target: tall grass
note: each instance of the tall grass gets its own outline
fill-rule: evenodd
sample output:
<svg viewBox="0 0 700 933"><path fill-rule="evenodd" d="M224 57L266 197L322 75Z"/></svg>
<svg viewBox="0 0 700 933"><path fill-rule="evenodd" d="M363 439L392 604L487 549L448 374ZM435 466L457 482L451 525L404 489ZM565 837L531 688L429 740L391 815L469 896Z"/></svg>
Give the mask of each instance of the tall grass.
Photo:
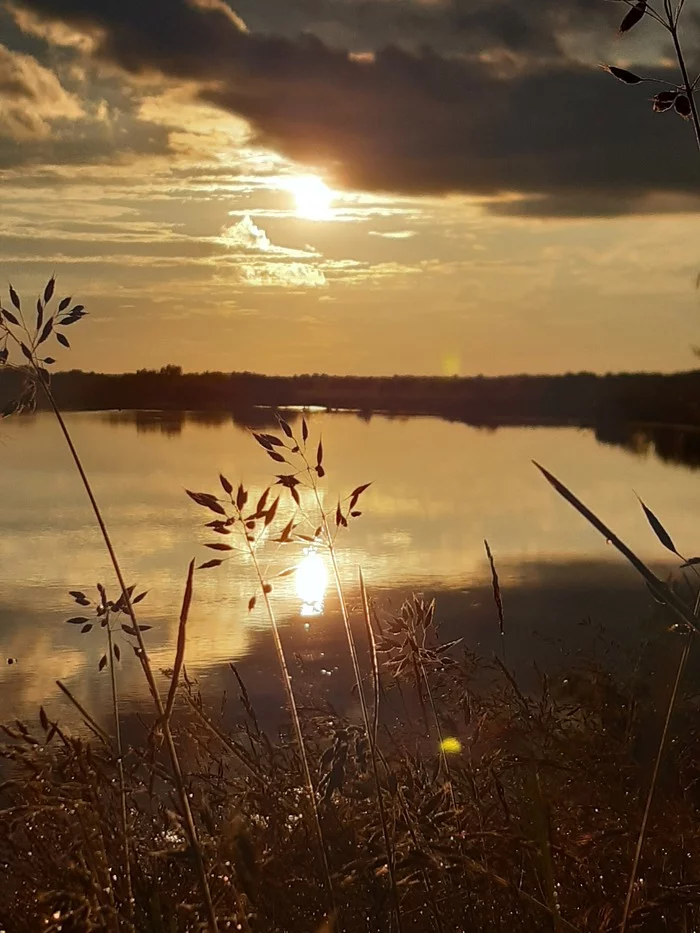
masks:
<svg viewBox="0 0 700 933"><path fill-rule="evenodd" d="M452 805L434 742L426 740L420 721L401 716L391 652L377 643L377 691L385 694L376 748L378 768L384 772L386 810L397 885L402 893L402 923L407 931L480 929L609 931L616 930L625 889L627 853L633 839L638 796L646 781L646 760L635 752L655 714L655 703L646 682L621 678L595 667L565 670L524 694L500 666L456 646L445 654L450 661L433 674L435 707L455 741L449 768L458 806ZM241 696L227 725L218 716L219 697L202 695L196 682L183 672L171 724L189 778L188 791L210 873L212 896L220 927L246 917L251 930L275 933L318 930L327 912L327 894L318 880L310 830L299 809L299 762L293 746L270 739L260 727L254 697L238 674L229 673ZM67 930L110 929L127 917L123 875L114 886L112 907L104 891L104 866L117 864L122 854L116 746L73 737L49 717L35 728L22 722L6 728L7 739L0 752L11 768L0 790L0 922L17 933L52 927L57 911ZM341 713L322 707L300 711L312 773L334 773L318 801L343 930L386 931L390 899L382 824L375 802L371 759L360 728ZM171 809L172 774L152 755L147 736L125 750L124 767L134 861L134 922L137 930L196 929L204 915L182 816ZM637 889L629 917L635 929L651 932L679 930L684 916L692 929L700 920L700 835L696 815L697 730L686 728L679 735L649 827L655 843L644 855L643 886ZM679 710L690 727L694 697L679 697ZM383 614L382 626L388 628L399 614ZM419 705L413 681L403 689Z"/></svg>
<svg viewBox="0 0 700 933"><path fill-rule="evenodd" d="M244 512L248 499L248 492L241 483L234 496L233 484L221 473L220 482L225 495L223 499L212 494L187 491L191 499L201 506L221 516L206 524L221 536L229 536L234 528L238 530L243 549L248 555L252 563L269 622L296 740L307 798L329 900L329 914L336 912L335 895L329 867L327 850L321 826L315 790L310 770L298 709L287 660L270 596L274 587L265 577L258 558L258 547L264 540L267 532L274 521L279 506L279 496L270 502L270 488L265 489L254 509ZM235 547L219 540L207 545L217 551L232 551ZM204 564L200 569L207 569L222 564L224 559L212 559ZM257 594L249 600L249 610L253 609L257 600Z"/></svg>
<svg viewBox="0 0 700 933"><path fill-rule="evenodd" d="M369 484L362 484L330 510L320 484L325 475L323 444L311 445L305 419L299 436L281 419L282 436L256 433L255 439L282 471L276 479L298 510L274 539L280 546L301 542L325 549L332 569L362 718L361 726L331 709L303 714L298 704L267 578L258 554L272 534L280 498L270 501L271 488L248 510L248 490L219 477L225 496L190 492L191 499L217 516L206 525L219 538L207 546L228 553L234 529L253 569L257 587L269 622L295 737L296 752L266 735L240 673L234 669L243 719L237 727L224 727L185 669L187 626L194 585L195 563L189 564L168 695L164 703L135 608L141 597L128 585L90 479L51 390L49 345L70 348L65 330L84 318L85 309L68 298L56 303L53 277L37 301L33 324L12 287L9 307L0 307L0 365L13 366L26 376L23 392L2 414L31 409L39 392L44 393L73 460L112 565L120 595L111 602L100 584L96 604L78 590L71 594L105 628L106 650L98 666L109 671L113 736L62 682L60 688L79 713L91 738L71 734L41 708L38 731L21 722L2 726L8 740L0 749L9 771L0 789L0 920L8 930L182 930L307 931L501 929L570 931L691 930L700 922L700 833L697 829L697 732L679 731L673 762L666 760L673 717L694 715L681 684L698 628L700 593L691 603L653 573L577 496L542 466L543 477L636 568L657 600L674 614L684 639L648 781L634 744L646 733L654 706L643 683L615 681L598 667L541 680L539 690L523 693L507 664L502 594L493 554L485 541L499 623L502 659L475 658L459 640L441 645L434 624L435 605L415 596L375 628L364 578L359 574L360 613L367 637L374 709L370 710L337 550L337 534L361 514L357 506ZM691 123L700 148L700 120L680 32L685 0L663 0L660 9L645 0L628 0L622 35L649 17L669 33L681 79L653 96L654 111L672 110ZM113 623L130 638L153 704L154 719L143 742L124 747ZM411 702L422 711L422 725L399 715L394 695L403 680ZM641 504L660 543L681 557L658 517ZM611 64L612 76L631 86L651 80ZM319 887L308 853L309 826L324 882ZM308 819L299 818L299 765ZM200 563L199 570L220 566L228 555ZM95 622L73 618L87 635Z"/></svg>
<svg viewBox="0 0 700 933"><path fill-rule="evenodd" d="M19 351L27 378L24 392L11 409L12 413L34 406L37 390L43 391L59 426L87 496L120 588L123 607L131 622L131 634L136 640L138 657L160 722L198 876L209 929L213 933L218 933L217 919L211 897L206 869L191 809L179 758L157 685L129 589L103 515L77 449L51 391L49 368L55 361L52 357L39 355L46 352L47 342L54 337L59 346L70 348L70 343L64 332L66 328L79 322L86 313L82 305L73 305L70 297L60 300L53 312L49 311L55 292L55 280L51 277L37 303L34 327L27 324L20 298L10 286L10 301L14 310L0 306L0 363L10 366L10 345Z"/></svg>

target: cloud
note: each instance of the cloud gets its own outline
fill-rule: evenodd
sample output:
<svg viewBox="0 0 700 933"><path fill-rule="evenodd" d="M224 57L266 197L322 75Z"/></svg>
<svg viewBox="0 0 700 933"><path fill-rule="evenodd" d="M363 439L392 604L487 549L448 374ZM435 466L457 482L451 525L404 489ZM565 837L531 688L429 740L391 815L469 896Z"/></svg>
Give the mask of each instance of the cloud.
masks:
<svg viewBox="0 0 700 933"><path fill-rule="evenodd" d="M323 271L304 263L293 262L289 263L273 263L263 262L244 265L237 270L240 283L254 287L295 289L323 288L328 284Z"/></svg>
<svg viewBox="0 0 700 933"><path fill-rule="evenodd" d="M195 85L200 99L248 120L256 142L301 162L325 168L337 183L364 190L418 194L463 193L497 199L514 192L526 197L510 199L505 211L562 215L561 204L578 215L634 212L649 203L649 195L698 193L696 155L690 129L672 114L652 115L646 93L620 85L597 68L572 61L562 52L562 40L574 26L583 30L591 9L587 0L543 0L542 4L486 3L473 0L448 0L442 5L399 4L383 0L386 9L407 6L414 15L451 16L464 24L465 34L481 36L482 52L452 57L427 48L416 50L389 44L379 47L368 57L333 48L314 35L273 35L250 32L222 0L49 0L21 0L20 9L92 36L95 56L141 78L158 74Z"/></svg>
<svg viewBox="0 0 700 933"><path fill-rule="evenodd" d="M16 141L36 140L48 137L51 131L51 123L56 120L77 120L83 116L83 110L77 98L63 88L57 76L30 56L9 50L4 45L0 45L0 134Z"/></svg>
<svg viewBox="0 0 700 933"><path fill-rule="evenodd" d="M390 239L397 239L399 240L412 238L417 235L416 231L406 230L384 232L372 230L368 232L370 236L375 236Z"/></svg>
<svg viewBox="0 0 700 933"><path fill-rule="evenodd" d="M276 245L271 242L265 230L257 226L249 214L245 214L240 221L223 229L220 242L228 248L246 253L263 253L269 256L276 256L292 258L314 258L320 255L310 247L304 250L285 247Z"/></svg>
<svg viewBox="0 0 700 933"><path fill-rule="evenodd" d="M558 56L566 51L567 37L574 33L583 36L607 34L612 42L621 11L608 4L589 0L538 0L529 4L516 0L284 0L236 0L236 9L253 33L270 31L270 24L274 24L274 33L292 38L309 31L332 45L342 43L356 50L376 49L398 42L404 47L418 48L428 45L441 52L476 53L499 49L517 53Z"/></svg>
<svg viewBox="0 0 700 933"><path fill-rule="evenodd" d="M10 11L14 20L23 33L46 41L54 45L69 48L76 48L85 51L89 51L93 44L91 38L86 34L68 27L59 21L46 21L35 15L29 10L18 7L11 3L5 5Z"/></svg>

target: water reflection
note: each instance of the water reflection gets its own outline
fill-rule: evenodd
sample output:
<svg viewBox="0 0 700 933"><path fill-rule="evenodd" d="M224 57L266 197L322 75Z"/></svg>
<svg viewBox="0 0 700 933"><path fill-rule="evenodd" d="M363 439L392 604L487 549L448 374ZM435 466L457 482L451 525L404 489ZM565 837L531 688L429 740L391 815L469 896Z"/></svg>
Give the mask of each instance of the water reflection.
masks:
<svg viewBox="0 0 700 933"><path fill-rule="evenodd" d="M172 437L180 436L188 425L200 427L221 428L227 426L232 426L254 430L263 430L276 429L278 425L277 418L274 410L268 407L254 406L246 406L230 411L205 410L199 411L159 410L124 410L100 412L96 416L110 425L132 425L140 435L154 433ZM288 410L285 417L290 424L294 424L300 416L296 411Z"/></svg>
<svg viewBox="0 0 700 933"><path fill-rule="evenodd" d="M433 418L362 420L351 414L317 414L308 417L313 438L323 435L327 472L321 499L328 509L360 483L373 481L363 498L363 515L337 538L340 570L355 617L360 620L357 569L362 566L371 596L388 610L415 589L438 596L438 614L446 626L445 637L464 637L468 646L489 651L498 640L482 538L489 538L499 568L512 640L508 655L524 664L554 662L582 638L581 617L629 630L649 608L649 596L605 542L540 479L529 461L537 459L559 476L648 562L664 557L631 491L636 490L662 520L683 554L699 552L700 487L693 472L596 442L591 433L575 429L505 429L490 433ZM6 491L0 511L0 653L19 662L0 667L0 697L5 717L34 714L41 702L58 702L54 681L62 678L90 709L109 708L109 679L96 669L104 647L97 638L82 638L64 620L74 613L68 590L92 591L97 580L111 585L112 573L79 483L52 417L40 414L0 426L0 488ZM97 414L69 414L68 421L103 508L129 581L150 592L141 607L155 669L171 667L186 568L192 556L205 560L202 513L185 497L183 489L216 489L219 471L244 482L254 500L269 483L272 465L244 428L183 418L181 434L134 431L134 422ZM229 661L242 659L272 709L284 704L275 679L269 628L261 601L250 614L246 606L258 585L247 555L236 553L223 567L197 573L188 630L187 667L191 675L217 680ZM268 578L297 563L303 569L274 583L275 609L292 656L299 655L307 671L339 670L323 682L330 690L345 692L346 657L337 602L322 552L304 553L301 546L268 546L263 553ZM144 694L140 670L126 648L121 675L125 705L140 703ZM281 506L276 520L285 524L290 517Z"/></svg>
<svg viewBox="0 0 700 933"><path fill-rule="evenodd" d="M315 548L306 548L295 574L296 595L303 601L300 611L300 616L317 616L322 614L324 609L324 599L328 583L328 573L325 561Z"/></svg>
<svg viewBox="0 0 700 933"><path fill-rule="evenodd" d="M693 469L700 469L700 428L689 425L646 424L614 420L600 422L591 427L574 428L582 432L592 431L598 443L619 447L640 457L654 456L664 462L683 465ZM248 405L234 411L163 411L141 410L110 411L99 413L98 417L113 425L132 425L139 434L157 433L172 437L180 436L189 426L220 428L230 425L251 430L274 430L278 426L276 412L271 407ZM416 416L393 414L378 414L370 410L346 411L334 410L334 414L352 415L359 421L370 423L374 417L382 423L390 421L403 423L416 420ZM513 430L514 426L493 424L470 425L486 434L506 430ZM284 417L292 425L301 418L302 409L292 407L284 409ZM307 413L326 413L325 408L305 409ZM451 418L444 421L456 425L469 423ZM567 430L557 426L547 430Z"/></svg>
<svg viewBox="0 0 700 933"><path fill-rule="evenodd" d="M700 469L700 429L690 426L659 425L651 424L607 424L597 426L595 432L596 439L602 443L618 445L639 456L647 456L651 454L666 463L678 464L694 469Z"/></svg>

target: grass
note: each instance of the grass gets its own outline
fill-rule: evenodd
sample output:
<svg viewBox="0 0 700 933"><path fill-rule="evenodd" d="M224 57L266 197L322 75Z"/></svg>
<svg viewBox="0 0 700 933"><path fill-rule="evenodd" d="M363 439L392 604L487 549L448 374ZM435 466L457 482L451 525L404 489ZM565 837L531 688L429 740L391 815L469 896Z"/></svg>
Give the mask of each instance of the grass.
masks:
<svg viewBox="0 0 700 933"><path fill-rule="evenodd" d="M53 277L37 301L34 324L11 287L10 306L0 308L0 363L25 377L21 394L2 415L33 407L40 392L54 413L93 511L118 584L116 600L98 583L98 602L75 590L71 596L95 616L72 619L87 635L96 624L106 632L106 650L98 666L109 671L113 714L111 735L64 685L58 684L84 721L88 738L70 734L42 708L33 727L23 722L3 725L6 780L0 786L0 923L9 931L108 931L239 930L262 933L504 930L508 931L692 931L700 924L697 697L682 684L698 625L700 595L689 604L673 584L659 579L574 493L541 466L543 477L632 564L675 621L677 660L661 725L647 678L616 679L596 666L542 679L538 690L523 691L506 663L507 628L495 559L486 541L503 658L476 658L460 643L440 644L434 606L415 596L393 617L381 619L373 610L360 573L361 610L370 664L363 671L336 555L338 533L361 515L359 501L368 484L360 485L328 512L318 488L324 471L322 440L312 446L304 419L299 437L281 420L280 433L254 436L282 472L253 509L246 490L219 476L224 494L189 492L195 503L216 517L205 524L217 538L207 546L227 556L204 561L197 570L214 570L234 555L233 533L252 562L272 632L295 742L274 741L263 730L240 673L232 668L240 699L240 723L226 729L185 671L187 622L195 581L195 563L189 566L178 630L177 647L165 703L134 606L145 596L129 588L89 478L51 390L49 343L70 349L65 330L86 315L69 297L56 302ZM302 711L297 702L267 580L258 556L276 529L279 546L302 542L327 552L338 594L362 720L358 724L329 709ZM700 148L700 119L679 32L684 0L663 0L659 10L647 0L627 0L621 35L649 17L667 31L676 54L681 81L653 97L654 111L672 110L691 122ZM113 625L130 637L153 707L140 738L125 747L119 710L118 654ZM281 530L274 526L281 495L289 496L298 512ZM658 517L641 505L661 544L681 558ZM651 80L610 65L611 75L631 86ZM402 719L390 697L399 691L406 715ZM364 689L372 683L372 716ZM407 698L423 715L409 716ZM389 695L388 710L381 716L381 698Z"/></svg>
<svg viewBox="0 0 700 933"><path fill-rule="evenodd" d="M525 695L501 663L475 657L461 646L443 653L427 677L450 757L449 782L443 771L435 734L427 735L419 718L399 718L392 661L397 649L384 650L378 640L378 677L388 696L378 735L379 780L391 845L403 927L407 930L617 930L651 762L645 749L656 730L657 710L645 677L623 683L598 668L569 671ZM235 929L245 922L255 931L388 930L393 909L382 823L377 809L372 764L361 725L325 709L300 713L337 902L337 925L328 920L325 878L316 855L314 830L304 817L305 788L293 742L274 741L261 730L243 683L231 672L231 686L241 689L236 725L225 729L216 715L217 698L201 696L196 682L182 680L171 724L220 929ZM137 931L197 930L207 921L173 775L151 721L123 755L134 901L130 906L123 861L119 756L113 743L70 736L48 717L41 723L8 725L2 753L10 776L0 789L0 921L11 931L127 929L132 908ZM698 827L696 697L685 693L679 701L673 752L664 762L630 910L630 930L695 930L700 919L700 831ZM400 615L380 620L385 628L403 626ZM406 682L403 694L410 696L416 685Z"/></svg>
<svg viewBox="0 0 700 933"><path fill-rule="evenodd" d="M170 683L164 691L146 653L147 627L138 623L136 608L145 596L127 584L89 479L51 391L38 351L55 285L50 281L33 331L24 324L18 295L10 293L19 324L6 327L28 362L26 403L43 390L59 422L110 555L118 586L116 599L99 583L94 600L80 590L69 593L83 614L71 619L83 636L99 632L106 646L98 667L110 676L113 716L107 729L64 685L60 686L86 725L84 736L71 735L42 709L35 724L4 725L7 740L0 750L8 778L0 788L0 919L7 930L139 931L238 929L255 933L310 931L537 930L691 930L700 919L700 878L694 867L700 851L695 825L696 737L690 722L693 700L681 680L697 625L697 612L671 583L658 579L616 535L555 477L540 467L546 480L634 566L685 637L667 636L681 648L660 737L647 679L618 682L598 667L542 681L539 691L523 692L507 664L508 625L495 557L486 541L502 657L476 659L462 642L441 643L435 605L413 596L393 617L376 613L360 574L360 610L354 627L337 558L340 533L360 517L366 482L327 508L323 440L312 440L304 418L298 435L281 419L278 432L252 435L277 470L273 484L253 504L246 489L219 475L217 492L187 493L203 514L215 556L188 569ZM249 607L262 597L267 612L294 738L291 744L265 734L239 671L231 670L240 698L240 724L227 729L215 712L221 698L203 696L186 671L188 614L198 573L214 573L242 552L256 576ZM273 545L298 551L299 544L327 554L339 598L361 716L359 724L329 709L301 709L298 703L274 608L275 582L265 576L264 550ZM125 635L141 665L152 708L140 736L126 747L120 721L118 629ZM686 564L658 518L641 504L660 543ZM656 749L652 759L639 751L650 738ZM367 637L359 651L356 630Z"/></svg>
<svg viewBox="0 0 700 933"><path fill-rule="evenodd" d="M355 627L337 559L340 533L360 517L366 482L327 508L323 440L312 440L303 417L298 435L281 419L278 432L252 435L280 472L254 504L245 488L220 475L217 492L188 492L213 539L205 545L218 555L188 569L169 685L164 692L148 657L145 632L134 609L147 594L127 585L96 499L36 351L47 325L39 319L33 334L24 326L29 389L44 391L64 434L111 558L118 586L116 599L99 583L94 600L77 589L69 594L84 614L70 619L87 636L95 628L106 641L98 667L110 675L113 720L107 728L63 684L59 685L86 725L84 735L71 735L41 708L34 728L23 722L3 726L7 740L0 749L8 779L0 787L0 920L8 930L133 930L356 931L567 930L692 930L700 920L699 834L695 832L697 736L691 722L696 700L681 683L697 628L698 609L672 581L662 581L560 481L541 466L544 478L635 567L682 637L666 636L680 651L661 729L648 678L615 681L602 669L571 670L524 693L507 664L508 623L494 554L486 543L502 657L477 659L461 641L440 642L435 603L413 596L391 617L375 612L360 572L360 609ZM222 699L203 696L186 671L187 623L198 572L212 572L244 553L256 577L248 608L265 603L294 738L292 743L266 735L238 670L231 668L240 699L239 725L227 729L215 712ZM326 552L338 594L362 720L358 724L327 708L300 708L274 609L275 581L266 577L264 551L272 545L298 551L299 545ZM141 665L153 712L143 717L143 734L125 746L119 710L119 651L114 632L124 633ZM683 559L658 517L640 503L658 541L693 573L697 563ZM53 279L45 288L42 310L53 297ZM359 651L355 628L366 635L366 650Z"/></svg>
<svg viewBox="0 0 700 933"><path fill-rule="evenodd" d="M661 729L654 683L648 676L616 677L596 665L542 678L538 689L523 691L506 662L508 620L495 555L486 544L503 658L477 658L462 641L441 642L438 606L415 595L390 616L376 611L361 575L356 623L339 574L336 581L347 615L366 710L358 723L316 703L313 708L298 704L274 610L275 582L265 577L265 548L287 547L293 563L300 544L336 553L344 526L358 519L365 483L327 509L319 485L324 476L321 454L302 419L300 438L287 426L255 438L279 468L276 483L249 505L247 490L220 476L220 492L188 494L204 515L217 557L189 566L168 689L154 688L167 698L143 717L141 733L125 744L119 725L119 661L113 633L121 628L141 661L133 614L146 594L125 586L115 599L99 584L94 598L78 590L69 593L83 614L70 619L83 636L104 638L105 651L98 665L112 681L113 723L106 728L64 687L87 727L82 735L71 735L42 708L35 723L8 723L0 753L7 779L0 787L0 922L7 930L197 930L210 927L279 933L338 931L580 930L694 930L700 921L700 831L696 831L697 733L693 723L698 700L677 676ZM186 670L188 613L198 573L216 573L241 551L255 571L250 605L264 598L289 706L292 742L265 733L239 670L231 668L231 687L239 694L235 724L226 726L218 713L222 697L203 695ZM557 479L546 473L547 480L634 564L666 608L669 625L687 632L696 615L672 582L661 581ZM685 668L691 636L660 633ZM644 508L660 543L677 553L660 521ZM166 729L179 762L174 771ZM202 865L211 903L202 896Z"/></svg>

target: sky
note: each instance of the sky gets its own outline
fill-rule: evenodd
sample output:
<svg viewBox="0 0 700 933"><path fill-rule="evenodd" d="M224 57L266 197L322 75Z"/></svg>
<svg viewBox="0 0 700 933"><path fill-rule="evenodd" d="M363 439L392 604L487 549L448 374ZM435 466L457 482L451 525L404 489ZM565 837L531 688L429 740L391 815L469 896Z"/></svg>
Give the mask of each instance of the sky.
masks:
<svg viewBox="0 0 700 933"><path fill-rule="evenodd" d="M675 83L673 50L659 25L646 20L622 37L617 28L627 9L623 0L17 0L0 0L0 282L11 282L27 301L56 273L59 293L77 298L90 315L72 330L72 350L59 356L57 367L125 371L174 363L188 370L454 375L543 372L689 369L697 363L691 347L700 341L700 295L694 286L700 269L700 161L690 125L672 112L653 114L650 99L661 84L624 85L599 66L607 63ZM700 59L700 0L686 0L681 36L691 65Z"/></svg>

